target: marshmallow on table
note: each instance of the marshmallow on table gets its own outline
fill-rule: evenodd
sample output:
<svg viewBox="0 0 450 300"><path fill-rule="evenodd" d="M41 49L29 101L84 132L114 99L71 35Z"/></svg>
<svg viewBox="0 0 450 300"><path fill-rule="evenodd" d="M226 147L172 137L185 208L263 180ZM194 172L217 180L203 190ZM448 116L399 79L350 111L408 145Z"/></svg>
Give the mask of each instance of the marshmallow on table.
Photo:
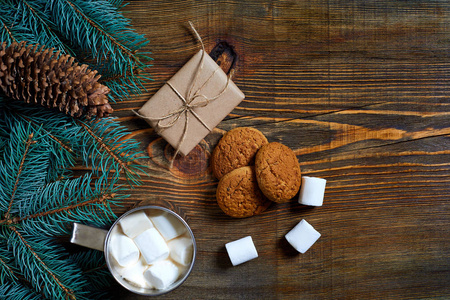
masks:
<svg viewBox="0 0 450 300"><path fill-rule="evenodd" d="M151 219L154 225L162 235L166 241L168 241L181 235L186 231L186 226L176 217L167 213L165 213L160 215L154 216Z"/></svg>
<svg viewBox="0 0 450 300"><path fill-rule="evenodd" d="M136 263L138 260L140 255L139 250L133 240L129 238L124 235L118 235L120 234L111 236L110 246L110 252L120 266L125 267L132 264Z"/></svg>
<svg viewBox="0 0 450 300"><path fill-rule="evenodd" d="M325 191L326 181L325 179L319 178L314 177L302 176L302 181L299 198L298 202L303 205L316 206L322 206Z"/></svg>
<svg viewBox="0 0 450 300"><path fill-rule="evenodd" d="M144 231L153 227L154 227L152 223L145 213L144 211L138 211L126 216L119 221L120 227L121 225L122 230L128 237L133 238L140 234Z"/></svg>
<svg viewBox="0 0 450 300"><path fill-rule="evenodd" d="M154 228L150 228L145 231L136 237L134 241L141 252L142 255L147 263L151 264L157 261L165 259L169 256L169 249L165 241L158 231Z"/></svg>
<svg viewBox="0 0 450 300"><path fill-rule="evenodd" d="M251 236L248 236L235 241L230 242L225 245L227 251L230 259L233 265L234 266L238 265L258 257L258 254L255 247L253 242Z"/></svg>
<svg viewBox="0 0 450 300"><path fill-rule="evenodd" d="M141 288L145 288L150 289L151 285L144 279L144 275L143 275L145 271L148 267L148 265L142 257L138 260L138 262L133 265L118 270L120 276L123 278L132 285Z"/></svg>
<svg viewBox="0 0 450 300"><path fill-rule="evenodd" d="M170 257L176 262L180 264L185 266L189 264L192 260L193 252L193 246L192 239L190 238L185 237L181 237L172 240L168 242L168 244L170 251Z"/></svg>
<svg viewBox="0 0 450 300"><path fill-rule="evenodd" d="M177 266L172 262L168 260L162 260L164 261L159 261L155 263L147 269L144 273L144 277L148 282L152 286L157 289L165 289L175 282L179 276L179 270Z"/></svg>
<svg viewBox="0 0 450 300"><path fill-rule="evenodd" d="M285 235L286 240L300 253L304 253L320 238L321 234L317 231L305 220L301 220L294 228Z"/></svg>

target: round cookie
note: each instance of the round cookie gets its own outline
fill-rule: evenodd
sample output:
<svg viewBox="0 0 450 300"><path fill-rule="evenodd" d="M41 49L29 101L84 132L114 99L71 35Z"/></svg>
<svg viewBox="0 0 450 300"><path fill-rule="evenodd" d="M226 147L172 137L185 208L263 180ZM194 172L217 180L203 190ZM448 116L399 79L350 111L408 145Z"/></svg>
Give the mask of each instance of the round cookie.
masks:
<svg viewBox="0 0 450 300"><path fill-rule="evenodd" d="M260 188L266 197L271 200L278 203L286 202L293 198L297 193L301 184L301 170L296 156L292 149L282 144L275 142L273 142L261 147L256 156L255 161L255 168L257 181Z"/></svg>
<svg viewBox="0 0 450 300"><path fill-rule="evenodd" d="M258 130L250 127L239 127L231 130L223 136L215 148L211 157L211 165L214 176L218 179L221 179L224 175L237 168L254 164L255 155L261 146L268 144L267 138Z"/></svg>
<svg viewBox="0 0 450 300"><path fill-rule="evenodd" d="M254 167L246 166L234 170L226 174L219 182L216 193L217 202L222 211L231 217L242 218L258 215L267 209L272 202L266 199L259 188L255 174Z"/></svg>

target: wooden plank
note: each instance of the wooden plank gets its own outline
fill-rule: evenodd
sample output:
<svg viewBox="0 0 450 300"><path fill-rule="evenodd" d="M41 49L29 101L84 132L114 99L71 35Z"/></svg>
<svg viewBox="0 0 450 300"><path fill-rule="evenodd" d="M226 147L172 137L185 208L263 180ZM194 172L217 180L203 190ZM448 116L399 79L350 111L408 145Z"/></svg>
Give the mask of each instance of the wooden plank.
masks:
<svg viewBox="0 0 450 300"><path fill-rule="evenodd" d="M446 1L362 1L315 0L171 1L133 1L125 8L136 29L151 40L147 50L153 51L154 65L151 70L154 80L146 85L147 91L131 100L115 105L116 114L141 142L142 150L150 149L150 159L142 160L149 168L149 176L143 177L143 185L135 189L124 208L115 210L119 213L137 205L158 204L170 207L185 217L196 235L199 250L196 264L190 277L180 288L160 298L167 299L378 299L450 298L449 192L450 188L450 112L449 91L450 3ZM130 109L139 109L199 48L188 28L187 20L193 21L209 52L221 40L233 45L238 57L234 81L246 95L246 99L187 157L177 159L172 170L165 168L174 151L145 122L134 116ZM296 203L274 204L261 216L240 220L232 219L223 214L215 202L215 191L217 184L210 171L209 156L223 133L237 126L252 126L262 131L270 141L282 142L296 151L304 175L326 178L328 183L323 207L309 208ZM306 254L297 254L284 239L284 235L303 217L323 235ZM259 253L259 259L237 267L231 267L223 244L251 234ZM120 299L145 299L118 289Z"/></svg>

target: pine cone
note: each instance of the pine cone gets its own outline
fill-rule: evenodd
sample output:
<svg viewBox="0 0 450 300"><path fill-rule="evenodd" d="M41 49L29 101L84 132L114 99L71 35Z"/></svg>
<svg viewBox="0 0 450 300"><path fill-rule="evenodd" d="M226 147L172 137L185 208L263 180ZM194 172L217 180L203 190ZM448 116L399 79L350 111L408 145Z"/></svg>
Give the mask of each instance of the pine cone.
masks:
<svg viewBox="0 0 450 300"><path fill-rule="evenodd" d="M85 116L90 117L96 115L100 117L107 116L114 111L108 103L107 95L110 91L108 87L98 83L100 77L95 70L90 70L87 65L74 63L75 58L68 55L60 55L60 52L37 45L28 45L24 42L19 43L12 43L8 48L5 42L0 46L0 86L6 95L14 99L51 108L56 108L60 111L75 117Z"/></svg>

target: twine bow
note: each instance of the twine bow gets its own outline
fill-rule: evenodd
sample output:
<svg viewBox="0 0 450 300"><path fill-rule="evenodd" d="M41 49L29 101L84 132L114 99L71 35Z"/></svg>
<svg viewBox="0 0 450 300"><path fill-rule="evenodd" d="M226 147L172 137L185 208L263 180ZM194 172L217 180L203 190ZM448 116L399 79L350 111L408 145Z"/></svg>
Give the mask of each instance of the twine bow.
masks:
<svg viewBox="0 0 450 300"><path fill-rule="evenodd" d="M140 117L152 121L156 121L155 131L159 134L166 129L175 125L184 114L185 116L185 122L183 132L180 140L177 145L175 153L170 162L170 169L173 165L174 160L180 151L180 147L184 143L188 129L189 119L189 112L210 132L213 130L200 118L200 116L193 110L198 107L204 107L221 96L225 92L229 85L230 79L233 74L233 69L227 77L227 83L220 93L212 97L208 97L200 92L205 85L209 82L220 69L220 66L214 71L202 85L202 86L195 91L193 90L199 75L203 69L205 52L204 44L200 36L191 21L188 22L196 37L199 41L203 50L199 66L196 71L195 75L186 97L185 97L169 82L165 82L174 92L182 102L181 106L175 110L161 117L150 117L144 116L133 110L134 113ZM162 122L170 118L174 118L170 122L163 124ZM197 100L198 98L202 98L202 100Z"/></svg>

